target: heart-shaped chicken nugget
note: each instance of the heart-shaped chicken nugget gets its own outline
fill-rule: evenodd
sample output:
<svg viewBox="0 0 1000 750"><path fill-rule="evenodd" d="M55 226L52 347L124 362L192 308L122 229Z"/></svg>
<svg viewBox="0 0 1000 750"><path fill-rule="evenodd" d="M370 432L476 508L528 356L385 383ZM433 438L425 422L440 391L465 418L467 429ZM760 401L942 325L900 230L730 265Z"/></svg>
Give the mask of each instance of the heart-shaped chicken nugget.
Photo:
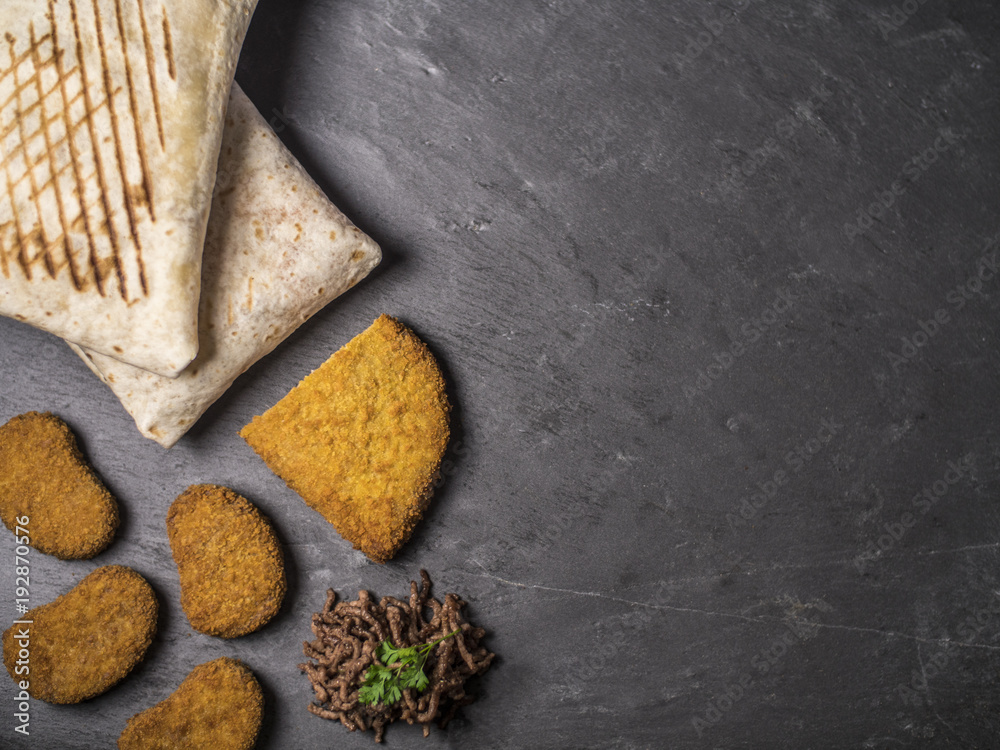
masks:
<svg viewBox="0 0 1000 750"><path fill-rule="evenodd" d="M85 460L69 427L61 418L49 413L30 412L13 418L0 428L0 517L8 528L37 550L61 559L89 559L101 552L111 543L119 523L118 504Z"/></svg>
<svg viewBox="0 0 1000 750"><path fill-rule="evenodd" d="M103 693L124 678L142 659L151 643L156 630L158 607L154 592L146 580L132 569L118 565L102 567L89 574L67 593L52 602L29 611L3 634L4 664L13 679L29 681L28 693L34 698L57 704L77 703Z"/></svg>
<svg viewBox="0 0 1000 750"><path fill-rule="evenodd" d="M130 718L118 741L118 750L250 750L255 744L263 717L263 697L261 688L250 669L239 660L223 657L195 667L174 693L158 704Z"/></svg>
<svg viewBox="0 0 1000 750"><path fill-rule="evenodd" d="M193 628L205 634L233 638L253 632L271 620L278 612L286 590L283 554L274 531L269 522L254 505L230 489L208 484L191 486L172 503L167 516L167 530L173 556L178 568L181 587L181 605Z"/></svg>

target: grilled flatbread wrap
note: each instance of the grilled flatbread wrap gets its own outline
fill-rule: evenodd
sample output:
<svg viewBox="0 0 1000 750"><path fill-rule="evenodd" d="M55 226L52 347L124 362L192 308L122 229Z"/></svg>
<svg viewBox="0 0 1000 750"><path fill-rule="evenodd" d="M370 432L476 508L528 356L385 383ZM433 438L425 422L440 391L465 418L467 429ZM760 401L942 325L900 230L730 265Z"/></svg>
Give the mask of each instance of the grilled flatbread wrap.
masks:
<svg viewBox="0 0 1000 750"><path fill-rule="evenodd" d="M226 105L237 59L256 0L3 0L0 8L0 170L0 313L21 320L97 351L166 376L178 374L196 356L200 266L215 177Z"/></svg>

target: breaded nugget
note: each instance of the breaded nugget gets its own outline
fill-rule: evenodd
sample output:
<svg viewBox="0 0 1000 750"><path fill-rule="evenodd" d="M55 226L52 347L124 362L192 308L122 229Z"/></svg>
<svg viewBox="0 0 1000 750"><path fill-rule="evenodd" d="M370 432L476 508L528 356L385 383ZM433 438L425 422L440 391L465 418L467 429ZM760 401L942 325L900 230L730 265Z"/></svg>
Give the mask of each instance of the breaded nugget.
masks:
<svg viewBox="0 0 1000 750"><path fill-rule="evenodd" d="M196 666L172 694L160 703L130 718L117 743L119 750L250 750L254 745L261 726L263 714L263 695L260 686L250 669L239 660L224 657Z"/></svg>
<svg viewBox="0 0 1000 750"><path fill-rule="evenodd" d="M255 631L273 618L280 608L286 589L283 555L274 531L268 521L253 504L230 489L213 485L195 485L190 487L172 503L167 516L167 530L173 556L178 568L181 586L181 604L193 628L205 634L233 638Z"/></svg>
<svg viewBox="0 0 1000 750"><path fill-rule="evenodd" d="M50 603L31 610L20 618L31 625L16 624L3 633L4 664L13 679L30 681L29 694L34 698L57 704L77 703L101 694L120 681L141 661L152 641L157 626L158 606L153 590L142 576L130 568L115 565L99 568L88 575L71 590ZM31 672L16 671L24 666L25 661Z"/></svg>
<svg viewBox="0 0 1000 750"><path fill-rule="evenodd" d="M57 415L31 412L13 418L0 428L0 517L8 528L14 532L19 517L28 517L28 524L20 524L30 530L30 546L44 553L63 559L88 559L103 551L112 541L119 522L118 504L86 462L69 427Z"/></svg>
<svg viewBox="0 0 1000 750"><path fill-rule="evenodd" d="M271 469L331 523L341 535L375 562L383 563L392 558L409 537L428 505L449 435L449 406L440 369L429 350L412 331L384 314L365 331L358 335L263 415L255 417L240 433Z"/></svg>

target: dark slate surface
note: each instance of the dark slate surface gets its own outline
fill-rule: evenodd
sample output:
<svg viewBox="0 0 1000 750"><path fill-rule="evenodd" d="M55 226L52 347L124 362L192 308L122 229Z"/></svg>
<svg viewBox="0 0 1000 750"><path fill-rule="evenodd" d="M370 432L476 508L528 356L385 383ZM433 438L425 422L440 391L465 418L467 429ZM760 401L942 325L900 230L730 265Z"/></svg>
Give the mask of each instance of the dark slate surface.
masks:
<svg viewBox="0 0 1000 750"><path fill-rule="evenodd" d="M32 703L30 739L13 734L12 682L0 681L0 747L110 748L129 716L167 696L195 664L224 654L246 659L264 684L269 709L259 748L371 747L372 739L305 713L311 690L294 665L325 590L399 594L424 566L440 588L461 592L500 659L481 684L482 698L444 733L394 726L386 746L404 748L996 748L1000 657L998 370L998 171L1000 9L979 0L682 2L261 0L237 78L337 204L384 247L386 261L367 281L324 311L242 379L171 452L142 439L116 400L59 341L9 320L0 320L0 420L36 408L67 418L124 509L120 539L94 561L69 563L32 555L32 601L50 601L99 564L130 564L151 580L163 606L160 634L142 667L106 695L71 708ZM266 469L235 432L384 311L410 323L442 359L458 408L448 478L412 543L390 565L371 565ZM283 613L260 633L230 642L193 633L183 615L163 521L168 504L186 485L202 481L229 484L272 517L287 550L291 587ZM13 538L0 534L0 612L13 616Z"/></svg>

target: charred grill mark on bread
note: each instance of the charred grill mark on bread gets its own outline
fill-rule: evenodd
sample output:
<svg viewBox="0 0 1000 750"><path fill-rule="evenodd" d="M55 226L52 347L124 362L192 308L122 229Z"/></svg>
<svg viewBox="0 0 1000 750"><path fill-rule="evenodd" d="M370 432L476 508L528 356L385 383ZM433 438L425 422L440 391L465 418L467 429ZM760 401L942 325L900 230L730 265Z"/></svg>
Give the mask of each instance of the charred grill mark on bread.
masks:
<svg viewBox="0 0 1000 750"><path fill-rule="evenodd" d="M71 15L76 42L76 50L82 80L86 115L85 120L90 138L96 169L96 175L100 184L100 200L104 215L104 220L98 224L104 226L107 230L112 249L113 257L117 258L119 254L117 232L113 222L110 207L108 203L108 187L94 119L95 109L90 96L90 85L84 61L82 38L80 32L78 12L75 0L69 0ZM93 270L95 277L103 289L101 264L99 259L94 259ZM80 205L82 211L86 213L87 207L85 197L81 192ZM120 287L121 296L126 299L126 291Z"/></svg>
<svg viewBox="0 0 1000 750"><path fill-rule="evenodd" d="M30 188L30 199L39 218L38 223L38 228L29 233L29 240L33 238L40 248L40 252L33 258L27 258L29 265L41 258L46 271L51 278L55 278L55 267L48 252L49 244L46 234L44 224L41 220L42 212L40 201L40 193L36 172L33 163L27 170L27 175ZM22 94L24 90L32 87L30 79L22 86L18 72L20 66L16 66L12 72L18 110L22 109ZM17 132L20 136L22 143L27 144L28 140L25 132L25 117L16 117ZM33 23L29 28L31 42L27 54L30 58L37 52ZM11 58L15 58L14 38L7 38L10 49ZM25 113L32 113L36 107L40 108L42 102L40 101L24 109ZM26 145L21 156L27 164L30 160L30 155ZM41 130L44 130L45 126L43 113Z"/></svg>
<svg viewBox="0 0 1000 750"><path fill-rule="evenodd" d="M66 218L66 212L59 184L60 171L55 171L50 177L57 206L61 236L55 243L61 245L74 287L78 291L82 291L82 281L73 258L73 254L70 246ZM47 153L54 153L54 147L50 125L59 120L59 114L50 119L45 105L46 93L43 88L40 76L34 76L42 121L42 127ZM30 28L32 62L36 70L43 67L39 50L39 46L42 40L36 40L33 24ZM59 52L53 46L54 56L60 56ZM50 274L55 277L54 268ZM38 206L39 215L42 211Z"/></svg>
<svg viewBox="0 0 1000 750"><path fill-rule="evenodd" d="M156 223L151 143L159 142L161 154L166 148L157 64L165 66L171 78L177 80L169 24L163 8L163 60L148 29L157 21L144 0L47 0L44 17L49 29L38 28L38 17L19 32L6 32L8 59L0 62L0 272L6 277L19 272L30 282L38 279L37 267L54 280L65 271L74 290L108 296L117 282L117 295L130 304L150 294L143 254L143 222Z"/></svg>
<svg viewBox="0 0 1000 750"><path fill-rule="evenodd" d="M125 166L118 114L114 104L115 89L111 77L104 31L97 0L90 0L95 18L95 27L101 62L101 79L103 83L105 99L108 103L108 111L110 116L116 157L116 164L122 185L122 194L132 237L138 244L138 237L133 206L128 188L128 179ZM122 299L129 300L120 244L116 241L113 245L114 251L114 267L118 278Z"/></svg>
<svg viewBox="0 0 1000 750"><path fill-rule="evenodd" d="M146 59L147 72L157 128L158 138L162 151L165 147L165 143L157 83L155 59L153 51L152 42L148 29L144 6L142 1L137 3ZM167 23L164 10L164 24Z"/></svg>
<svg viewBox="0 0 1000 750"><path fill-rule="evenodd" d="M76 194L79 198L78 205L80 212L79 216L86 236L88 252L87 258L91 268L95 275L95 284L99 295L104 296L103 282L96 273L97 253L94 235L84 201L85 180L81 178L81 155L76 145L74 136L76 131L71 118L71 108L83 94L83 89L70 100L67 89L67 80L78 71L76 67L69 71L65 71L62 61L63 53L58 52L55 62L62 105L60 112L66 135L65 139L70 153L70 162L73 174ZM58 33L56 28L54 10L54 0L48 0L48 16L52 30L52 41L54 49L58 50ZM83 291L84 286L82 280L77 290ZM68 231L64 222L64 232ZM70 259L71 268L75 267ZM40 67L36 62L36 68Z"/></svg>
<svg viewBox="0 0 1000 750"><path fill-rule="evenodd" d="M177 81L177 76L174 58L171 29L165 7L163 7L163 20L162 24L164 37L164 51L168 66L168 72L171 79Z"/></svg>
<svg viewBox="0 0 1000 750"><path fill-rule="evenodd" d="M129 103L141 172L141 184L143 200L149 211L151 220L155 222L151 183L145 141L143 136L137 98L137 90L133 82L132 67L128 51L126 34L121 5L121 0L115 0L115 6L117 25L120 38L129 95ZM123 179L123 191L131 230L136 247L136 260L140 283L144 296L148 293L142 256L142 246L136 227L137 222L135 212L134 197L126 178L124 162L120 159L119 163ZM141 6L141 0L136 4Z"/></svg>

